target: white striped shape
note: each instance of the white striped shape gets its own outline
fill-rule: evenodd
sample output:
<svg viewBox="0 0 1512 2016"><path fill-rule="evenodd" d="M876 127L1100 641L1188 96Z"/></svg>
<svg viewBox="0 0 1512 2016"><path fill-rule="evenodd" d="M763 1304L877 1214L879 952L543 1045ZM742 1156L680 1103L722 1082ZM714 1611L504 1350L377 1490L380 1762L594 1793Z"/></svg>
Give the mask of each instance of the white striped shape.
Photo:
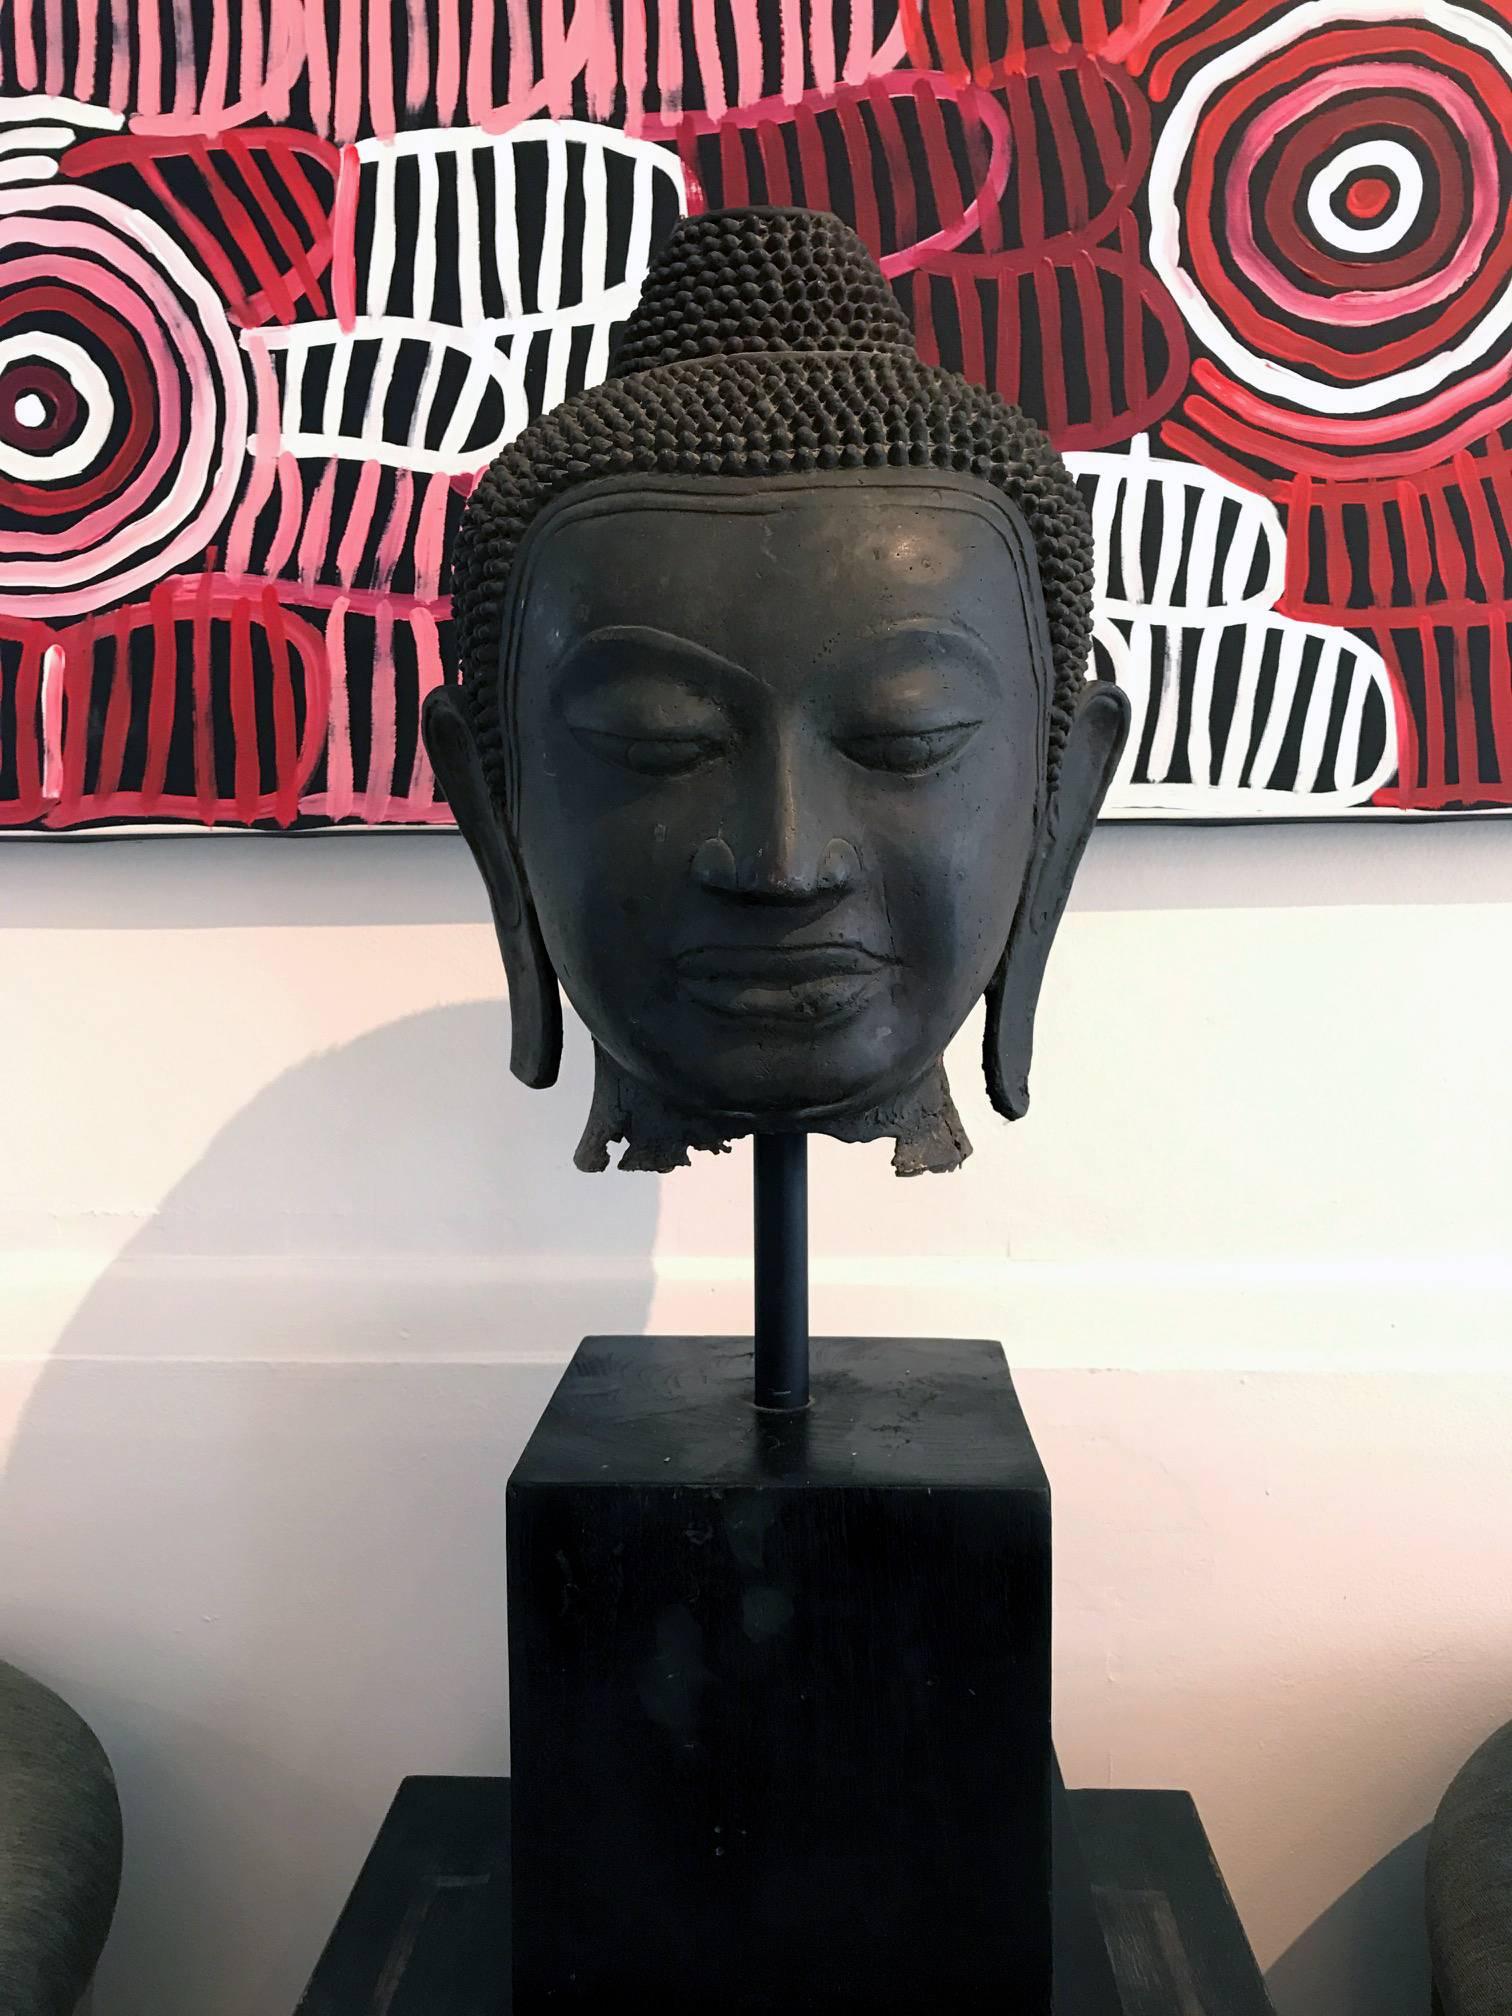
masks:
<svg viewBox="0 0 1512 2016"><path fill-rule="evenodd" d="M520 315L527 292L521 252L518 149L535 148L545 153L544 223L533 286L534 312L581 324L593 313L606 324L593 352L605 369L609 326L622 313L627 290L632 303L648 266L658 189L670 192L679 215L687 210L681 164L669 150L604 126L573 120L534 119L494 136L475 129L427 128L355 144L363 168L358 205L372 248L364 278L363 307L369 315L397 314L424 320L434 314L437 246L442 216L456 216L454 256L462 326L481 320L486 278L496 286L510 316ZM609 239L608 166L611 156L633 163L632 196L621 261ZM574 299L564 299L562 249L566 240L569 197L576 188L582 201L581 288ZM478 175L486 160L495 188L496 229L492 243L483 244L479 224Z"/></svg>
<svg viewBox="0 0 1512 2016"><path fill-rule="evenodd" d="M280 448L297 456L361 458L420 472L453 472L482 466L527 423L523 370L511 368L511 359L499 351L489 326L470 337L448 326L414 320L360 317L350 332L332 320L244 331L242 340L248 351L284 355ZM401 433L385 423L385 405L404 346L419 344L425 351L420 390ZM465 388L442 425L434 407L438 380L448 349L466 360ZM311 411L305 383L307 361L317 349L331 352L330 375L318 411ZM344 424L343 409L354 374L357 386L367 386L363 412L355 428ZM496 388L501 421L489 428L483 418L489 387Z"/></svg>
<svg viewBox="0 0 1512 2016"><path fill-rule="evenodd" d="M1105 808L1110 815L1178 813L1201 817L1310 816L1362 806L1396 771L1395 710L1390 676L1380 654L1344 630L1299 622L1274 610L1285 582L1285 532L1275 506L1206 469L1150 455L1148 437L1141 434L1127 452L1072 453L1065 458L1075 476L1094 479L1091 512L1095 552L1094 640L1108 671L1129 695L1135 721ZM1213 719L1218 661L1226 636L1242 636L1238 685L1220 761ZM1292 727L1306 664L1313 664L1293 786L1279 788L1273 781ZM1368 774L1361 774L1359 751L1367 699L1375 691L1384 716L1384 751ZM1321 774L1329 721L1342 691L1343 715L1333 775ZM1268 646L1276 671L1265 719L1256 716ZM1154 579L1146 582L1143 548L1146 532L1159 534ZM1148 736L1146 778L1133 773ZM1252 747L1249 782L1240 782ZM1177 769L1195 781L1172 780Z"/></svg>
<svg viewBox="0 0 1512 2016"><path fill-rule="evenodd" d="M543 380L543 404L548 407L582 386L573 377L574 333L590 329L589 366L599 330L628 313L637 291L627 283L603 297L611 305L608 316L569 318L548 310L529 316L481 318L471 330L412 318L360 316L349 332L333 320L244 331L241 342L254 355L283 357L280 448L295 455L370 459L423 472L462 472L479 468L520 432L531 417L527 381L532 363ZM419 388L401 432L386 423L384 409L405 344L425 346ZM444 417L438 406L439 381L447 351L467 360L463 387ZM307 381L307 362L317 349L332 353L327 384L316 411ZM481 417L490 386L502 395L502 424L489 429ZM363 412L355 425L346 424L352 386L366 387Z"/></svg>
<svg viewBox="0 0 1512 2016"><path fill-rule="evenodd" d="M1111 615L1179 622L1216 606L1229 615L1272 609L1284 588L1286 539L1278 509L1269 501L1197 465L1150 455L1148 435L1140 434L1125 453L1105 451L1070 453L1064 458L1073 475L1094 478L1093 521L1099 608ZM1160 559L1154 583L1145 589L1139 559L1142 536L1150 513L1160 513ZM1226 550L1220 554L1218 540L1224 504L1237 516L1237 528ZM1115 597L1110 590L1115 549L1124 593ZM1257 559L1264 568L1259 587L1245 594L1243 584L1254 575ZM1193 530L1185 546L1179 534L1194 509ZM1179 596L1175 589L1185 553L1185 590Z"/></svg>

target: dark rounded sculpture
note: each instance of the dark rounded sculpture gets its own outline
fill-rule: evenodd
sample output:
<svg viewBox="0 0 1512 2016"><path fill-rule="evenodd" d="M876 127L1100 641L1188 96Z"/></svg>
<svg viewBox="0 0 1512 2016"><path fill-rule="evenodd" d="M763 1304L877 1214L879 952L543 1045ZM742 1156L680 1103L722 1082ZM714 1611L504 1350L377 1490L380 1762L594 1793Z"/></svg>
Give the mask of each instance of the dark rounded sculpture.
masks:
<svg viewBox="0 0 1512 2016"><path fill-rule="evenodd" d="M10 2016L73 2016L92 1979L113 1918L122 1866L122 1821L114 1777L103 1748L87 1725L56 1693L13 1666L0 1661L0 2007Z"/></svg>
<svg viewBox="0 0 1512 2016"><path fill-rule="evenodd" d="M1439 1805L1429 1836L1426 1877L1426 1904L1436 2016L1501 2016L1512 2007L1512 1723L1491 1735L1458 1772Z"/></svg>
<svg viewBox="0 0 1512 2016"><path fill-rule="evenodd" d="M829 214L762 208L687 220L655 263L605 383L556 407L501 453L470 500L452 570L463 683L431 695L424 727L435 770L488 885L510 984L514 1071L533 1086L554 1081L561 1047L559 982L595 1038L598 1082L578 1164L601 1169L611 1140L627 1141L621 1167L664 1169L746 1132L824 1131L846 1139L893 1138L900 1173L955 1167L969 1150L939 1060L975 1003L987 992L986 1074L995 1105L1010 1118L1025 1111L1034 1010L1049 944L1128 726L1117 689L1087 682L1092 541L1073 480L1034 423L990 393L920 361L888 284L856 235Z"/></svg>

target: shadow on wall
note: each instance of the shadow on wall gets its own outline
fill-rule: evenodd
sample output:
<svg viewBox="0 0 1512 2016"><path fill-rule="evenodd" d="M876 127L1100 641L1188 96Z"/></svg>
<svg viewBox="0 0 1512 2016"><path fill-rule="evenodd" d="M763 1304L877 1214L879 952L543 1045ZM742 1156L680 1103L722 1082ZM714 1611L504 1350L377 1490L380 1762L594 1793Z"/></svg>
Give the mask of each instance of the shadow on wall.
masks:
<svg viewBox="0 0 1512 2016"><path fill-rule="evenodd" d="M20 1410L0 1491L0 1576L8 1655L59 1687L96 1726L118 1769L127 1829L126 1883L97 1991L96 2016L280 2016L292 2007L400 1777L411 1771L498 1771L506 1764L503 1501L506 1476L581 1331L644 1327L659 1185L652 1179L600 1182L573 1172L569 1153L588 1097L586 1044L570 1055L556 1099L527 1092L507 1077L507 1011L484 1003L430 1011L312 1060L275 1082L228 1125L85 1301Z"/></svg>
<svg viewBox="0 0 1512 2016"><path fill-rule="evenodd" d="M1426 1826L1384 1857L1310 1926L1268 1970L1267 1983L1278 2016L1426 2016L1430 2005L1430 1973L1425 1922L1424 1877L1428 1831Z"/></svg>

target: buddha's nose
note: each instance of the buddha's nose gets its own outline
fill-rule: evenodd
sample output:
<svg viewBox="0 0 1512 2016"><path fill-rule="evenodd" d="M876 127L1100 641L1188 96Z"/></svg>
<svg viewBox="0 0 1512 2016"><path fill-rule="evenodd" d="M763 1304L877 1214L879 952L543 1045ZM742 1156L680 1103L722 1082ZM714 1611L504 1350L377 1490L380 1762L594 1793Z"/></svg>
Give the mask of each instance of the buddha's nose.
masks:
<svg viewBox="0 0 1512 2016"><path fill-rule="evenodd" d="M844 838L832 837L821 846L809 873L795 856L759 847L740 858L722 834L706 839L695 851L691 868L697 882L713 892L775 902L805 902L842 893L859 874L860 860L854 844Z"/></svg>
<svg viewBox="0 0 1512 2016"><path fill-rule="evenodd" d="M695 880L710 892L749 900L785 903L833 901L859 877L862 863L856 843L835 830L844 814L827 789L820 762L806 761L804 747L778 747L761 775L746 778L738 813L695 849L690 866Z"/></svg>

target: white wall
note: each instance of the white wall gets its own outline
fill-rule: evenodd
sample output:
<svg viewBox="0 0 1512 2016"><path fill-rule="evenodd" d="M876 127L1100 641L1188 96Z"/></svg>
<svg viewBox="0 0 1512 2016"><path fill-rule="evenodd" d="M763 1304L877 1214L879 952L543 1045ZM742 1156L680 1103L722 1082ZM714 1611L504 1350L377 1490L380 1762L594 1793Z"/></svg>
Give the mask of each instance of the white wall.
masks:
<svg viewBox="0 0 1512 2016"><path fill-rule="evenodd" d="M21 842L0 847L0 1053L7 1065L0 1146L0 1650L60 1686L93 1719L116 1759L128 1818L128 1875L97 2016L275 2016L291 2007L400 1775L505 1764L502 1495L508 1469L576 1337L595 1328L745 1328L748 1160L740 1153L667 1179L577 1176L568 1160L586 1102L586 1042L574 1030L559 1090L531 1095L508 1080L501 980L471 868L452 837L336 836L310 841L199 839ZM958 1177L895 1181L884 1149L816 1145L814 1240L819 1328L1003 1336L1056 1487L1058 1736L1071 1782L1191 1786L1285 2016L1421 2016L1420 1832L1461 1757L1512 1710L1512 1164L1512 833L1476 827L1105 831L1095 841L1049 977L1031 1118L1009 1130L986 1110L967 1033L952 1072L978 1153Z"/></svg>

